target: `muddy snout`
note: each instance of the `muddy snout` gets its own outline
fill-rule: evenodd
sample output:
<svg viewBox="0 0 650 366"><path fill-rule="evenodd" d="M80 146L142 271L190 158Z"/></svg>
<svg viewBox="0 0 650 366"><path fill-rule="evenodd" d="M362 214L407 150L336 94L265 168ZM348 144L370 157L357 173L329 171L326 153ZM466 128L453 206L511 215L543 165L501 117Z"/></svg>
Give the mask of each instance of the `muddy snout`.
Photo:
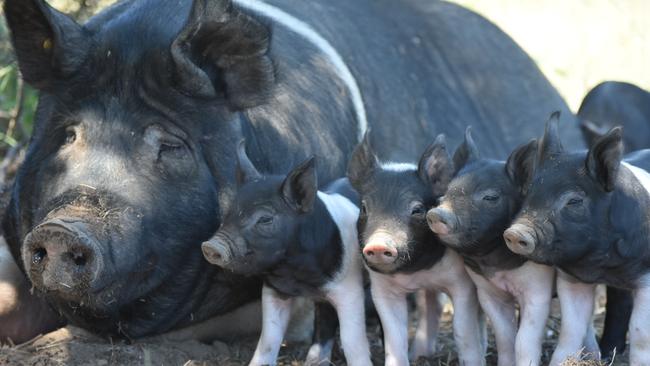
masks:
<svg viewBox="0 0 650 366"><path fill-rule="evenodd" d="M453 213L448 210L441 208L433 208L429 210L426 216L429 227L433 232L439 235L447 235L453 233L455 230L455 226L456 219Z"/></svg>
<svg viewBox="0 0 650 366"><path fill-rule="evenodd" d="M47 291L55 291L72 294L90 289L97 283L103 270L103 262L98 243L89 230L85 222L77 218L56 218L44 222L33 229L25 238L22 255L26 270L35 286L40 287Z"/></svg>
<svg viewBox="0 0 650 366"><path fill-rule="evenodd" d="M388 265L393 263L397 260L398 254L395 243L391 235L384 233L376 233L371 236L363 248L362 252L365 259L368 263L376 265Z"/></svg>
<svg viewBox="0 0 650 366"><path fill-rule="evenodd" d="M503 237L509 249L518 254L526 256L530 255L534 252L536 245L535 235L534 234L533 229L526 225L518 223L515 223L503 233Z"/></svg>
<svg viewBox="0 0 650 366"><path fill-rule="evenodd" d="M231 248L227 241L217 235L216 235L209 240L203 243L201 247L204 256L207 261L212 264L216 265L220 267L225 267L232 262L234 256Z"/></svg>

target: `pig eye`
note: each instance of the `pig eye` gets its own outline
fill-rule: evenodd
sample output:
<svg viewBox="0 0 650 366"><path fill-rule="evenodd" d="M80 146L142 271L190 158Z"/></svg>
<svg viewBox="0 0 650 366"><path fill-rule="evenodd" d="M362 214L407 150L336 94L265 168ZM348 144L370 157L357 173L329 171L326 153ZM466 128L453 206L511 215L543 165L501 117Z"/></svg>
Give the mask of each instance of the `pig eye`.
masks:
<svg viewBox="0 0 650 366"><path fill-rule="evenodd" d="M496 195L487 195L483 197L484 202L485 201L492 202L496 202L500 197Z"/></svg>
<svg viewBox="0 0 650 366"><path fill-rule="evenodd" d="M567 205L569 206L573 205L577 205L582 204L583 200L582 198L572 198L568 200Z"/></svg>
<svg viewBox="0 0 650 366"><path fill-rule="evenodd" d="M423 215L426 213L426 209L424 205L421 203L417 203L415 204L414 204L411 210L411 215L414 216L418 216Z"/></svg>
<svg viewBox="0 0 650 366"><path fill-rule="evenodd" d="M179 150L183 148L183 145L178 143L163 141L160 145L160 151L161 153L168 152L173 152Z"/></svg>
<svg viewBox="0 0 650 366"><path fill-rule="evenodd" d="M269 225L273 223L273 218L272 216L264 215L257 220L256 225Z"/></svg>
<svg viewBox="0 0 650 366"><path fill-rule="evenodd" d="M64 143L67 145L71 144L76 141L76 136L77 138L76 132L74 127L70 126L66 128L65 133L65 139Z"/></svg>

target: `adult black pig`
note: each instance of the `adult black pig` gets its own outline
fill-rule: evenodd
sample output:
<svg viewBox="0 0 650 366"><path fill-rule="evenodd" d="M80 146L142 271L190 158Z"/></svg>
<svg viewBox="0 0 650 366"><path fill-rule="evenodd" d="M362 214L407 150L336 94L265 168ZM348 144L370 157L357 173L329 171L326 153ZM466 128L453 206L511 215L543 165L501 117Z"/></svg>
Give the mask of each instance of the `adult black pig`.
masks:
<svg viewBox="0 0 650 366"><path fill-rule="evenodd" d="M206 264L199 247L219 226L218 212L229 202L237 142L246 137L252 160L264 173L285 171L310 154L325 156L318 170L320 182L343 175L349 154L369 123L373 128L378 153L381 159L414 160L435 132L445 132L452 141L459 141L466 123L471 120L481 143L495 156L504 156L518 143L538 132L534 117L559 108L567 112L566 105L528 57L507 36L480 16L449 3L420 0L295 1L221 0L127 0L108 9L81 26L40 0L5 0L4 8L23 78L41 92L33 136L26 159L17 177L5 227L11 251L33 284L71 322L99 332L138 337L178 328L227 312L259 297L259 283L228 274ZM566 130L578 142L578 127Z"/></svg>
<svg viewBox="0 0 650 366"><path fill-rule="evenodd" d="M623 137L626 151L630 152L650 147L650 93L636 85L624 82L607 81L599 84L588 92L582 102L577 114L583 133L588 145L592 145L597 139L606 133L613 127L619 125L624 126Z"/></svg>

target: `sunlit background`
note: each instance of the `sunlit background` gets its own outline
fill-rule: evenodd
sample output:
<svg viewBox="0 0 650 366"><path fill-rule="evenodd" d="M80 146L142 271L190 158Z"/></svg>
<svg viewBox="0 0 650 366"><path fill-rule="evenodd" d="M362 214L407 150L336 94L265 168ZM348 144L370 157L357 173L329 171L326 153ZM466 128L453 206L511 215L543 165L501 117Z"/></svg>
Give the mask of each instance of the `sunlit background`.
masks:
<svg viewBox="0 0 650 366"><path fill-rule="evenodd" d="M507 33L530 54L545 74L565 98L570 107L575 111L588 90L603 80L615 80L631 82L650 90L650 0L543 0L539 1L519 0L452 0L489 18ZM8 41L6 28L3 23L0 29L0 154L9 147L25 141L30 134L36 95L30 88L23 89L18 80L15 66ZM51 4L81 20L86 19L99 9L110 4L115 0L50 0Z"/></svg>

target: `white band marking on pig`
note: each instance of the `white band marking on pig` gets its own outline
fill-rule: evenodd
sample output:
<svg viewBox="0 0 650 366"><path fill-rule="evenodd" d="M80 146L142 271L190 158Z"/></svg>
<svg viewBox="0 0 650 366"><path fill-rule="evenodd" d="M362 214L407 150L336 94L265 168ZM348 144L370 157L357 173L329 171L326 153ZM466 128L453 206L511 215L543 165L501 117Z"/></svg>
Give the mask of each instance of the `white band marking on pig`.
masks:
<svg viewBox="0 0 650 366"><path fill-rule="evenodd" d="M396 172L400 172L413 171L417 170L417 166L416 165L411 163L395 162L385 162L380 164L380 168L384 170Z"/></svg>
<svg viewBox="0 0 650 366"><path fill-rule="evenodd" d="M350 92L353 105L355 109L358 126L358 139L360 142L367 129L367 119L365 107L360 89L355 78L342 57L334 47L308 24L298 19L292 15L274 6L259 0L236 0L236 3L244 7L266 16L285 26L287 28L300 35L313 44L324 54L334 66L338 73L340 78L344 81Z"/></svg>
<svg viewBox="0 0 650 366"><path fill-rule="evenodd" d="M340 276L344 276L350 269L355 270L353 266L360 265L358 238L356 224L359 213L359 208L347 198L339 194L328 194L320 191L316 194L323 203L338 228L343 246L343 257L344 261L339 271L339 276L336 276L333 282L340 280Z"/></svg>
<svg viewBox="0 0 650 366"><path fill-rule="evenodd" d="M634 175L647 192L650 194L650 173L643 169L630 164L626 162L622 162L621 164L628 168Z"/></svg>

